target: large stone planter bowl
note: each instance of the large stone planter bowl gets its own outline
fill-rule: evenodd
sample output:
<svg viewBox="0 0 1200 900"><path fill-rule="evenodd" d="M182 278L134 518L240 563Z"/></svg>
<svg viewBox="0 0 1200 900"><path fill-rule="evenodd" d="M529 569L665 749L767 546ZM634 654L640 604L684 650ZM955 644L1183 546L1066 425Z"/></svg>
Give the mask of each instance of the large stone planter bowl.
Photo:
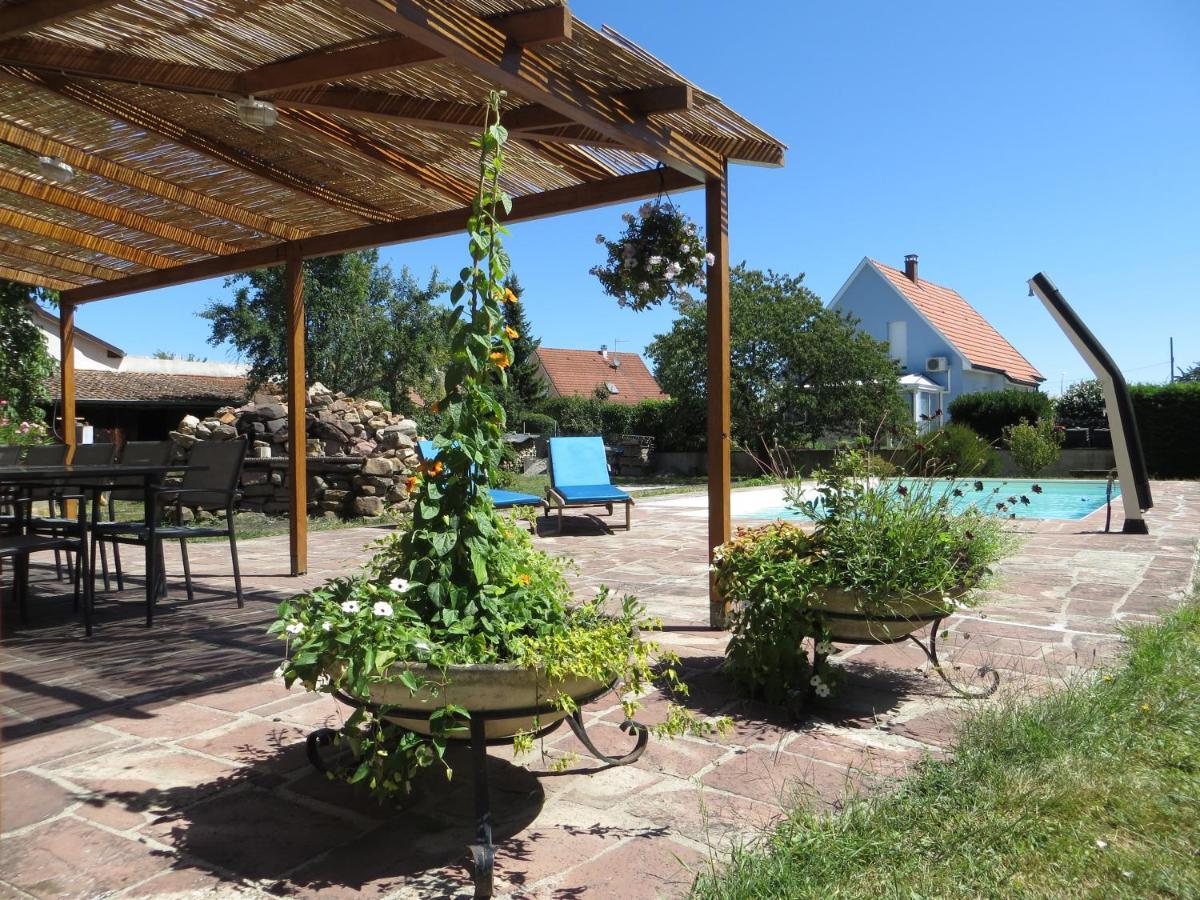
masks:
<svg viewBox="0 0 1200 900"><path fill-rule="evenodd" d="M487 714L485 733L488 740L510 738L520 732L545 729L560 722L567 714L554 704L560 693L570 695L579 707L601 696L613 684L579 677L551 681L543 672L508 664L487 664L451 666L445 671L419 664L402 663L393 667L392 672L407 668L421 681L432 680L436 686L426 686L413 695L401 682L372 685L370 699L374 704L392 707L387 716L388 720L420 734L430 734L428 715L448 703L465 708L473 715ZM447 735L453 739L468 739L468 730L465 726Z"/></svg>
<svg viewBox="0 0 1200 900"><path fill-rule="evenodd" d="M891 610L889 614L879 616L862 612L863 607L878 607L878 601L885 598L870 598L876 602L869 604L864 602L869 596L861 590L832 587L820 592L815 607L820 609L828 620L832 640L850 643L892 643L947 615L949 605L946 596L952 600L966 593L966 587L944 593L940 591L922 595L906 596L894 595L885 601Z"/></svg>

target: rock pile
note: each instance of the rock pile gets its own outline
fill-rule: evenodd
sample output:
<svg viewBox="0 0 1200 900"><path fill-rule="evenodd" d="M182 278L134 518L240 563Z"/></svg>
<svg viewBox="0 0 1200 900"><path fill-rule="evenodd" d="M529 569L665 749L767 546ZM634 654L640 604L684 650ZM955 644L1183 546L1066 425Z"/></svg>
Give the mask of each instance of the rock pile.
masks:
<svg viewBox="0 0 1200 900"><path fill-rule="evenodd" d="M418 465L416 422L386 410L381 403L354 399L316 383L306 393L306 454L309 459L309 514L331 516L378 516L388 512L406 512L411 509L406 482ZM273 514L287 513L289 500L285 462L288 448L288 405L277 395L259 393L243 407L222 407L208 417L185 416L170 436L184 454L199 440L232 440L243 434L249 438L247 464L242 478L243 496L241 508Z"/></svg>

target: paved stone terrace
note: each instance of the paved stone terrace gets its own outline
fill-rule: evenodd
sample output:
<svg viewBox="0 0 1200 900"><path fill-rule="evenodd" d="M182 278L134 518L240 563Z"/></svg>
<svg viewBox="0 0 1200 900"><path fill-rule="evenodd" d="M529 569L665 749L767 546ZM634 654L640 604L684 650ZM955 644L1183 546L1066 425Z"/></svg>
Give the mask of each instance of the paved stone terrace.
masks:
<svg viewBox="0 0 1200 900"><path fill-rule="evenodd" d="M248 595L244 611L234 607L224 544L193 544L192 560L201 588L191 604L177 585L152 630L143 628L137 582L123 595L102 600L94 638L85 639L49 570L41 570L32 626L17 630L8 621L3 644L0 897L450 897L471 893L464 847L472 832L470 768L461 757L453 783L432 776L401 809L386 809L308 769L302 745L307 731L344 715L329 697L285 690L271 678L282 647L263 633L280 598L357 566L380 528L315 534L306 579L286 578L286 538L257 539L241 545ZM850 792L888 783L924 754L941 752L970 706L921 671L922 655L906 646L848 648L842 655L850 674L843 698L802 722L733 695L718 672L724 636L707 629L705 520L650 498L637 506L633 532L608 532L596 518L573 517L565 534L540 543L577 559L581 592L605 585L640 596L667 626L662 639L683 656L694 709L732 716L737 727L730 738L653 744L638 765L588 774L551 775L540 757L513 765L510 753L493 749L490 769L498 827L498 888L503 895L527 898L631 898L681 895L698 872L736 841L750 840L795 801L833 807ZM1192 584L1200 522L1200 483L1158 483L1149 537L1102 533L1102 513L1079 522L1023 523L1024 549L1002 567L1003 581L983 610L954 619L946 651L968 680L982 663L1001 669L1007 691L1038 689L1113 658L1120 624L1148 620L1177 602ZM587 715L599 745L616 750L626 745L618 707L597 705ZM565 729L544 743L548 755L581 750ZM651 721L664 702L652 694L644 717Z"/></svg>

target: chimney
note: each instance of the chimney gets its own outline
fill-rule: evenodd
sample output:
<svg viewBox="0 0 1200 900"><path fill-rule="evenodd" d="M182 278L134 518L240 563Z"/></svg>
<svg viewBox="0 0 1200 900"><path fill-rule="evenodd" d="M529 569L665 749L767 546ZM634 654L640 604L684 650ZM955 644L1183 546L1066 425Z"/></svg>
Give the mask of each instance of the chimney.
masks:
<svg viewBox="0 0 1200 900"><path fill-rule="evenodd" d="M917 254L909 254L905 256L904 264L904 271L906 276L914 283L918 283L918 258Z"/></svg>
<svg viewBox="0 0 1200 900"><path fill-rule="evenodd" d="M609 360L608 359L608 350L607 345L602 344L600 348L600 354L605 361Z"/></svg>

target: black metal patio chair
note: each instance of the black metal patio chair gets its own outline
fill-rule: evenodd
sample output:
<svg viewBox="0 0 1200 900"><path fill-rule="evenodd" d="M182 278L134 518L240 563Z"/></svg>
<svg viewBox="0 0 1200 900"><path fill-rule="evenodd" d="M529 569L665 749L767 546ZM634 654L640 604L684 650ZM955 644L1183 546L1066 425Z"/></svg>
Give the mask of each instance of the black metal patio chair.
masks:
<svg viewBox="0 0 1200 900"><path fill-rule="evenodd" d="M21 464L28 467L55 466L65 465L70 448L65 443L34 444L27 447ZM56 516L56 498L64 491L61 485L48 484L33 488L23 495L34 501L47 503L47 516ZM55 550L55 561L56 575L59 580L63 579L62 559L60 550Z"/></svg>
<svg viewBox="0 0 1200 900"><path fill-rule="evenodd" d="M235 513L240 494L238 489L247 443L245 436L231 441L201 441L193 445L187 464L203 468L187 470L179 486L157 486L154 490L158 503L156 511L160 518L170 509L175 510L175 523L156 525L155 540L157 545L159 582L150 594L153 598L166 588L161 544L167 540L179 540L188 600L194 599L187 545L188 540L205 537L227 537L229 541L237 605L244 606L236 542ZM104 522L94 521L92 528L96 540L110 540L120 543L144 546L148 538L148 522ZM183 525L183 507L198 511L224 513L225 527L214 524Z"/></svg>
<svg viewBox="0 0 1200 900"><path fill-rule="evenodd" d="M123 445L119 466L165 466L170 463L175 447L172 441L128 441ZM118 522L116 503L121 502L135 502L142 505L144 498L144 477L140 475L127 476L119 475L108 481L109 489L106 494L107 522ZM123 569L120 554L120 544L111 538L104 538L98 541L105 591L110 590L109 572L105 562L106 557L105 546L111 546L118 591L124 591ZM94 563L97 537L93 532L92 558Z"/></svg>
<svg viewBox="0 0 1200 900"><path fill-rule="evenodd" d="M74 606L79 609L81 591L85 630L88 635L92 634L90 578L86 571L87 549L86 504L84 496L60 495L64 501L76 501L78 517L51 533L42 534L27 531L27 516L19 516L18 531L0 536L0 559L13 559L13 593L22 625L28 623L29 559L32 553L54 551L56 555L62 551L73 552L78 562L74 590ZM28 508L32 506L32 498L22 497L14 500L14 506Z"/></svg>

